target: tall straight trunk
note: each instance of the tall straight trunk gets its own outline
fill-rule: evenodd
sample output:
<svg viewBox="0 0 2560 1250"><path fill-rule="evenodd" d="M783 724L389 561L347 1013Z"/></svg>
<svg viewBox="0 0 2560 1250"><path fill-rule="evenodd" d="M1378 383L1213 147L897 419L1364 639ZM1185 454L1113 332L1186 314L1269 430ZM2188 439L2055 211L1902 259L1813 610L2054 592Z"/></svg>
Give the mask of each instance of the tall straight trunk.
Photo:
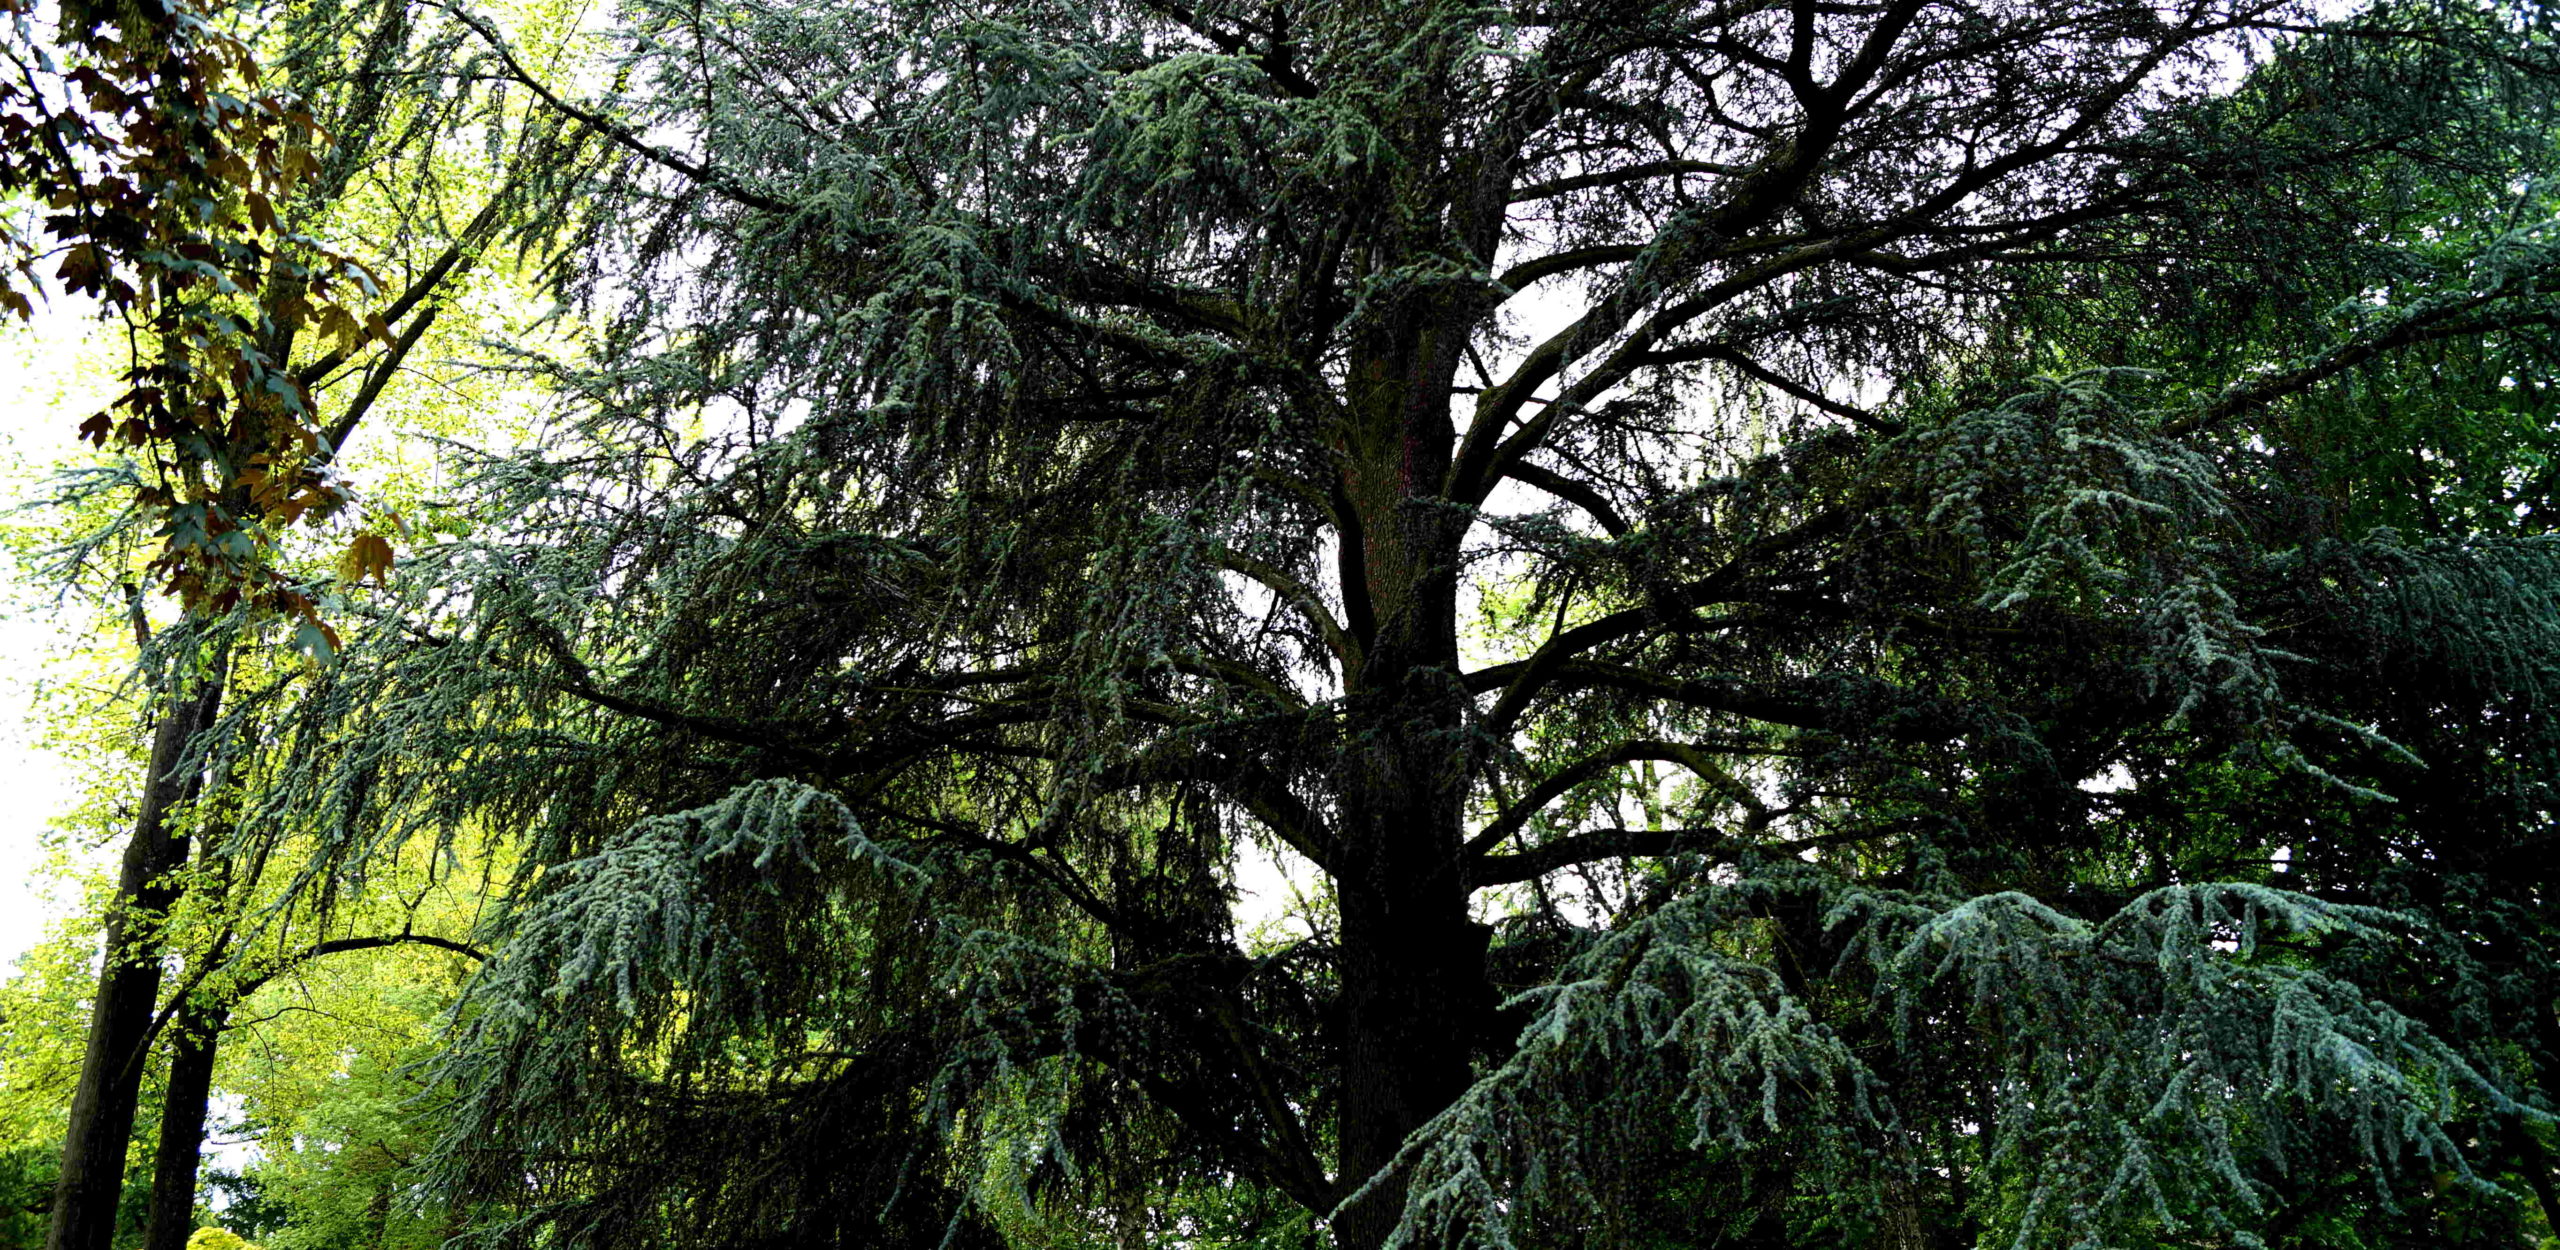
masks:
<svg viewBox="0 0 2560 1250"><path fill-rule="evenodd" d="M1390 699L1385 716L1356 727L1343 796L1350 845L1338 887L1342 1078L1338 1116L1340 1173L1347 1184L1361 1184L1392 1162L1410 1134L1454 1102L1471 1081L1471 1059L1496 1002L1485 971L1487 929L1472 922L1459 861L1463 840L1463 758L1454 710L1444 698ZM1336 1242L1347 1250L1374 1250L1391 1234L1403 1211L1407 1184L1399 1174L1385 1179L1335 1221Z"/></svg>
<svg viewBox="0 0 2560 1250"><path fill-rule="evenodd" d="M1340 1172L1347 1184L1361 1184L1392 1161L1411 1133L1450 1105L1471 1082L1471 1062L1496 1003L1484 966L1488 930L1472 922L1461 864L1467 784L1466 697L1457 685L1456 597L1460 529L1445 510L1415 497L1446 465L1446 448L1427 438L1400 438L1385 444L1386 454L1354 474L1345 491L1363 515L1358 561L1366 576L1372 628L1363 669L1348 691L1344 751L1336 774L1345 840L1337 885L1340 942L1342 1081L1337 1116ZM1385 1179L1333 1223L1337 1243L1349 1250L1374 1250L1391 1234L1404 1208L1406 1185L1400 1175ZM1425 413L1420 427L1446 429L1446 418Z"/></svg>
<svg viewBox="0 0 2560 1250"><path fill-rule="evenodd" d="M190 1004L173 1018L169 1074L163 1104L143 1250L183 1250L193 1231L198 1171L220 1034L228 1021L228 1007Z"/></svg>
<svg viewBox="0 0 2560 1250"><path fill-rule="evenodd" d="M197 690L172 699L156 728L134 830L123 859L116 896L106 918L104 955L80 1076L74 1091L46 1250L107 1250L111 1240L145 1066L144 1057L161 983L162 920L179 892L172 874L186 862L188 839L170 828L171 811L193 800L200 788L200 770L186 765L189 743L215 717L226 667L218 658Z"/></svg>

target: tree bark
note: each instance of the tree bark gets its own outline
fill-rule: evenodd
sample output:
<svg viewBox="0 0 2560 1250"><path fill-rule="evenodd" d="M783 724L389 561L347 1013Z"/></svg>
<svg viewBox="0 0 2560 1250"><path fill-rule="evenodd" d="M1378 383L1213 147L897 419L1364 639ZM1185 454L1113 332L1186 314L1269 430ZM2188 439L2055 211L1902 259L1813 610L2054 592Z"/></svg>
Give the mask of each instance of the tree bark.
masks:
<svg viewBox="0 0 2560 1250"><path fill-rule="evenodd" d="M387 1179L379 1183L367 1205L366 1217L370 1227L368 1250L387 1250L389 1239L389 1227L391 1211L392 1185Z"/></svg>
<svg viewBox="0 0 2560 1250"><path fill-rule="evenodd" d="M1470 1055L1490 1003L1484 973L1485 929L1469 922L1463 893L1455 891L1379 891L1345 888L1341 896L1343 1071L1339 1117L1341 1175L1346 1186L1357 1187L1392 1161L1410 1134L1455 1101L1471 1082ZM1385 1179L1335 1221L1336 1243L1348 1250L1375 1250L1391 1233L1403 1212L1407 1182L1399 1175Z"/></svg>
<svg viewBox="0 0 2560 1250"><path fill-rule="evenodd" d="M220 1035L229 1020L227 1007L190 1004L174 1018L169 1076L163 1106L143 1250L183 1250L193 1231L195 1196L211 1087Z"/></svg>
<svg viewBox="0 0 2560 1250"><path fill-rule="evenodd" d="M1423 333L1416 344L1398 344L1399 363L1373 367L1375 429L1388 430L1346 474L1344 488L1363 530L1345 562L1363 573L1370 626L1366 663L1349 688L1339 792L1344 840L1336 892L1340 909L1342 1082L1337 1117L1341 1184L1356 1189L1392 1161L1411 1133L1454 1102L1473 1079L1470 1060L1496 1002L1484 966L1487 930L1471 921L1462 857L1467 779L1467 697L1457 682L1457 587L1462 526L1428 497L1438 486L1452 450L1444 381L1456 357ZM1335 1219L1333 1231L1345 1250L1373 1250L1388 1238L1403 1213L1407 1184L1400 1175L1386 1179ZM1438 404L1413 399L1436 391Z"/></svg>
<svg viewBox="0 0 2560 1250"><path fill-rule="evenodd" d="M2560 1233L2560 1186L2555 1186L2550 1156L2530 1127L2520 1116L2509 1119L2504 1130L2508 1147L2517 1168L2534 1197L2551 1232Z"/></svg>
<svg viewBox="0 0 2560 1250"><path fill-rule="evenodd" d="M195 735L212 722L223 688L225 666L219 656L198 690L173 698L156 729L133 834L123 859L116 896L106 918L103 962L79 1080L74 1090L46 1250L107 1250L112 1237L145 1066L143 1061L162 980L160 925L179 888L170 875L185 863L189 839L170 830L171 811L193 800L201 788L201 769L189 767L188 748Z"/></svg>

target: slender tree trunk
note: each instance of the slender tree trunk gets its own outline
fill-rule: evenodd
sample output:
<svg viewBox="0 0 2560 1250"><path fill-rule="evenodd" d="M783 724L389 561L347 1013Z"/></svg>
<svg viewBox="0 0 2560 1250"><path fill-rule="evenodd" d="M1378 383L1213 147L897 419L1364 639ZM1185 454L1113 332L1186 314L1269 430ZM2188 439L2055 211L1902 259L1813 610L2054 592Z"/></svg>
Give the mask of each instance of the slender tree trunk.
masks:
<svg viewBox="0 0 2560 1250"><path fill-rule="evenodd" d="M170 830L170 811L192 800L200 788L200 770L186 766L189 741L214 718L223 685L224 667L219 658L197 691L173 699L156 730L133 835L124 857L115 900L106 917L103 961L80 1077L74 1091L46 1250L105 1250L110 1245L145 1065L144 1056L162 977L160 923L179 892L170 875L185 863L188 839Z"/></svg>
<svg viewBox="0 0 2560 1250"><path fill-rule="evenodd" d="M220 1035L227 1022L228 1008L190 1004L174 1018L168 1083L164 1099L143 1250L183 1250L193 1231L195 1196L212 1081Z"/></svg>
<svg viewBox="0 0 2560 1250"><path fill-rule="evenodd" d="M2520 1118L2510 1118L2504 1131L2509 1151L2520 1174L2535 1197L2546 1224L2553 1233L2560 1234L2560 1186L2555 1186L2551 1157L2530 1127Z"/></svg>
<svg viewBox="0 0 2560 1250"><path fill-rule="evenodd" d="M392 1186L388 1179L379 1183L368 1203L366 1214L371 1233L367 1250L387 1250L391 1212Z"/></svg>

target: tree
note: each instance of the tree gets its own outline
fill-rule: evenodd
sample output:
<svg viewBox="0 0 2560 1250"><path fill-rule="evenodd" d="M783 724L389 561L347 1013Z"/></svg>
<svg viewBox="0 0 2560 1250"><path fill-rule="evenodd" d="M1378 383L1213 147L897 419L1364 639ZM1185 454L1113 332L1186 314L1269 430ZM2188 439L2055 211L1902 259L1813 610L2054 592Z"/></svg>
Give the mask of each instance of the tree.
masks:
<svg viewBox="0 0 2560 1250"><path fill-rule="evenodd" d="M347 519L356 501L334 463L483 252L520 218L544 174L575 154L550 127L511 137L512 119L473 91L438 91L456 38L398 4L292 10L244 37L220 5L72 6L40 34L30 6L15 5L3 52L17 73L0 94L0 132L11 138L0 187L53 208L39 229L14 216L6 239L18 262L0 303L25 315L44 258L64 294L94 296L127 333L123 394L80 427L83 438L139 457L78 473L57 503L115 495L114 518L65 549L64 574L90 591L125 595L143 654L150 747L116 894L105 915L105 948L79 1082L70 1105L49 1246L105 1247L111 1234L152 1041L186 1003L159 1004L175 913L191 887L219 898L234 883L229 845L190 846L207 814L237 802L221 784L236 773L255 718L223 713L237 664L261 673L275 656L235 657L235 642L281 629L306 653L326 654L336 631L319 613L340 582L387 575L395 516L369 512L329 573L288 547L295 524ZM185 1193L163 1195L155 1246L184 1240L214 1027L191 1018L175 1075L198 1104L163 1167L184 1163ZM514 166L491 186L452 178L450 142L467 130ZM354 247L372 266L323 241L370 207L382 232ZM138 581L161 578L181 611L155 633ZM252 40L265 40L287 92L265 86ZM407 180L390 206L364 181L397 171ZM444 193L476 190L483 203L456 213ZM141 546L149 563L118 558Z"/></svg>
<svg viewBox="0 0 2560 1250"><path fill-rule="evenodd" d="M2543 191L2555 47L2539 13L2412 3L2333 20L2272 2L1870 3L760 5L632 4L601 95L497 47L510 77L621 150L569 289L598 314L595 363L554 366L571 408L554 453L480 460L483 524L409 560L411 603L351 645L289 739L300 778L263 798L273 816L323 822L337 863L460 821L516 830L540 863L443 1072L459 1092L443 1153L450 1184L527 1204L515 1241L993 1244L1008 1220L1066 1219L1128 1244L1164 1232L1163 1171L1320 1216L1341 1244L1627 1244L1670 1196L1734 1243L2289 1237L2333 1174L2414 1154L2459 1179L2538 1168L2550 1046L2429 1003L2551 1003L2541 920L2516 920L2497 955L2418 972L2406 932L2484 937L2487 914L2547 916L2543 884L2505 880L2458 904L2369 889L2374 861L2510 863L2549 828L2552 545L2498 513L2544 454L2555 272ZM2516 365L2465 376L2516 424L2461 500L2429 484L2378 507L2361 447L2276 445L2387 372L2466 353ZM1321 895L1303 941L1240 942L1230 892L1249 851L1300 866ZM2478 798L2464 833L2397 815L2412 788Z"/></svg>

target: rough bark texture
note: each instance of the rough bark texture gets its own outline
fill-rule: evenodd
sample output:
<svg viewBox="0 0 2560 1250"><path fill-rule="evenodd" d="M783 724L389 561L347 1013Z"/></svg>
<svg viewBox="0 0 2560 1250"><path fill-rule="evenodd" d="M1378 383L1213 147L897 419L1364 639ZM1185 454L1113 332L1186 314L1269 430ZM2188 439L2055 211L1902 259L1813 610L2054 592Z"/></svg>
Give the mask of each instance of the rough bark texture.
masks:
<svg viewBox="0 0 2560 1250"><path fill-rule="evenodd" d="M81 1072L71 1105L62 1162L46 1244L47 1250L105 1250L110 1245L145 1066L144 1060L162 977L160 920L179 893L170 874L185 863L189 839L170 828L170 813L196 796L200 773L187 766L188 744L213 719L223 685L219 667L194 693L174 700L156 729L134 831L124 857L115 902L107 916L103 961Z"/></svg>

